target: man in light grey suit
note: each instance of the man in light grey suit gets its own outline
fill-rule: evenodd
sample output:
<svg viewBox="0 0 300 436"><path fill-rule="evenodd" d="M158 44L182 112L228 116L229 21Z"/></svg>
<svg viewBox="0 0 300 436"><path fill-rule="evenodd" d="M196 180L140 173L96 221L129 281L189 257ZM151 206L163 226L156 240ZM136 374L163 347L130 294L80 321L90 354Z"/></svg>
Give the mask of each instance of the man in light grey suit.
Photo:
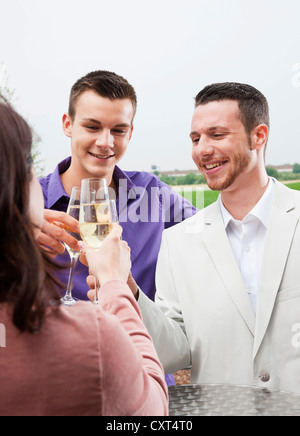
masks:
<svg viewBox="0 0 300 436"><path fill-rule="evenodd" d="M218 201L184 222L164 232L157 268L157 290L156 303L152 302L141 292L132 287L141 308L144 321L153 339L164 368L168 373L191 367L191 383L220 383L250 385L285 390L300 393L300 193L289 189L267 175L265 167L265 153L269 131L269 110L266 98L256 89L248 85L233 83L223 83L208 86L196 96L196 107L192 123L193 158L211 189L221 191Z"/></svg>

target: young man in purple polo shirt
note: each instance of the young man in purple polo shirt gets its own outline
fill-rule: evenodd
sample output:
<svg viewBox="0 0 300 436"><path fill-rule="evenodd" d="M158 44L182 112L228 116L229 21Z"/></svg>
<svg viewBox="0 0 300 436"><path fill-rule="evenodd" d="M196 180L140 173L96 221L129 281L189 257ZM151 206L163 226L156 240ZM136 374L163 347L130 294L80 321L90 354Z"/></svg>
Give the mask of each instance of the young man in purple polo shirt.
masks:
<svg viewBox="0 0 300 436"><path fill-rule="evenodd" d="M120 222L123 229L123 238L131 248L132 260L132 274L135 280L148 297L154 300L155 290L155 273L158 254L161 244L162 232L167 228L176 224L193 215L197 210L173 189L163 183L154 175L142 172L124 172L117 165L125 154L132 135L134 118L138 101L133 87L123 78L113 73L102 71L96 71L80 79L73 87L71 91L68 113L63 116L63 131L71 140L72 156L60 163L53 173L40 180L43 189L46 209L51 209L51 212L46 211L47 229L44 236L48 238L51 231L51 221L61 221L61 216L55 216L55 211L66 212L71 191L74 186L81 186L81 179L98 177L106 178L111 194L116 196ZM74 277L73 296L86 301L89 288L86 282L89 270L78 261ZM57 260L61 263L66 263L70 260L66 252L58 255ZM60 279L67 282L67 273ZM46 245L51 246L48 240Z"/></svg>

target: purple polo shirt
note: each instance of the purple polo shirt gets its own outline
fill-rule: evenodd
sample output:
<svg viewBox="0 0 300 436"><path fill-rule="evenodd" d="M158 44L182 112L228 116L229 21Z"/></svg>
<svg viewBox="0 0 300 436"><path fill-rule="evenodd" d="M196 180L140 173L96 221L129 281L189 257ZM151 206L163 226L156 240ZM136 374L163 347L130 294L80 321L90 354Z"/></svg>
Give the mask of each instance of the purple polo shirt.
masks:
<svg viewBox="0 0 300 436"><path fill-rule="evenodd" d="M147 296L154 301L155 291L155 274L158 255L160 248L163 230L194 215L197 211L191 204L169 186L161 182L159 178L152 174L144 172L124 172L116 165L113 176L118 190L117 205L120 223L123 229L123 238L131 248L132 268L132 274L138 285ZM53 173L40 180L43 191L46 209L56 210L66 212L68 207L69 197L66 193L59 176L69 168L71 161L70 157L59 164ZM73 286L73 297L83 300L87 300L87 293L89 289L86 283L86 278L88 274L88 268L78 262L75 270ZM55 259L60 263L68 264L70 255L66 252ZM67 287L68 270L59 277Z"/></svg>

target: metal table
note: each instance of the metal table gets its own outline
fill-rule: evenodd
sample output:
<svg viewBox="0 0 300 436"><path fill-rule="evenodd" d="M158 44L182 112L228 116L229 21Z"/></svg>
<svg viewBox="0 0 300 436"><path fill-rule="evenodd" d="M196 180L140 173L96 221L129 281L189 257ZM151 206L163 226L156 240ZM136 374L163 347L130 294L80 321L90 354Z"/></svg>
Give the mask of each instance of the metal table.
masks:
<svg viewBox="0 0 300 436"><path fill-rule="evenodd" d="M245 386L215 385L185 385L181 386L174 386L169 388L169 404L170 416L300 416L300 396L296 394Z"/></svg>

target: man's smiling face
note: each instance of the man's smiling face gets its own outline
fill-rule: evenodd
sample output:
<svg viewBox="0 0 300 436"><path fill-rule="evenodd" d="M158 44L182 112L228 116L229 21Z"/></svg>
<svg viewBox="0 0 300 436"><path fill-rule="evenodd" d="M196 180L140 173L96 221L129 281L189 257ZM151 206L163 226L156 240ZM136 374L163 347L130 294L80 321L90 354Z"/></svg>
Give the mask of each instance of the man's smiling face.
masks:
<svg viewBox="0 0 300 436"><path fill-rule="evenodd" d="M221 191L230 188L248 168L252 160L251 142L239 115L239 111L238 102L227 100L216 102L211 102L197 107L193 116L191 137L193 144L193 158L197 166L205 178L208 185L212 190L217 190Z"/></svg>
<svg viewBox="0 0 300 436"><path fill-rule="evenodd" d="M128 99L118 99L112 100L102 97L93 91L85 91L78 99L76 103L76 111L73 119L65 113L63 121L63 126L65 134L72 139L72 163L83 178L88 178L97 177L104 178L112 176L116 164L121 160L125 153L129 142L132 136L134 111L131 101Z"/></svg>

